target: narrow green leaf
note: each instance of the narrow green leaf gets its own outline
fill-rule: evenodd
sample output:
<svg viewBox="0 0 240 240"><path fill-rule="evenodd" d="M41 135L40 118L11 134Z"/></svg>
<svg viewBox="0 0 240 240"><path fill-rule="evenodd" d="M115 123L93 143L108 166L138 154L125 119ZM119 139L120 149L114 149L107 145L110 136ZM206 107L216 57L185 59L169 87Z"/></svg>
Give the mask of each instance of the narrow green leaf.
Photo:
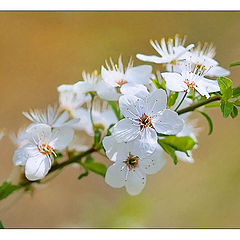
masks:
<svg viewBox="0 0 240 240"><path fill-rule="evenodd" d="M233 89L233 98L239 97L240 95L240 87L237 87Z"/></svg>
<svg viewBox="0 0 240 240"><path fill-rule="evenodd" d="M105 176L107 168L103 163L97 162L92 162L88 163L83 163L83 166L87 169L91 171L100 175Z"/></svg>
<svg viewBox="0 0 240 240"><path fill-rule="evenodd" d="M159 141L169 145L176 150L179 151L185 152L189 150L192 150L194 146L196 143L191 137L187 136L182 137L172 136L168 136L163 139L159 139L161 140Z"/></svg>
<svg viewBox="0 0 240 240"><path fill-rule="evenodd" d="M157 79L155 79L151 78L152 81L157 89L160 89L161 87L161 85Z"/></svg>
<svg viewBox="0 0 240 240"><path fill-rule="evenodd" d="M236 106L240 106L240 99L239 99L235 101L234 102L235 107Z"/></svg>
<svg viewBox="0 0 240 240"><path fill-rule="evenodd" d="M0 222L0 229L4 229L4 227L1 221Z"/></svg>
<svg viewBox="0 0 240 240"><path fill-rule="evenodd" d="M111 107L115 114L118 120L121 120L122 117L121 116L120 111L118 107L118 104L116 102L112 101L107 101L107 102Z"/></svg>
<svg viewBox="0 0 240 240"><path fill-rule="evenodd" d="M240 65L240 61L237 61L232 63L231 62L230 67L236 66L239 66Z"/></svg>
<svg viewBox="0 0 240 240"><path fill-rule="evenodd" d="M100 130L99 131L98 129L94 131L94 145L97 149L98 148L101 146L101 138L102 134Z"/></svg>
<svg viewBox="0 0 240 240"><path fill-rule="evenodd" d="M0 200L2 200L6 198L12 193L18 189L22 187L19 185L14 185L10 182L4 181L2 185L0 187Z"/></svg>
<svg viewBox="0 0 240 240"><path fill-rule="evenodd" d="M208 135L210 135L212 133L213 129L213 124L211 118L204 112L198 111L201 115L202 113L202 117L203 115L208 122L209 126L209 130Z"/></svg>
<svg viewBox="0 0 240 240"><path fill-rule="evenodd" d="M83 178L84 177L88 176L88 170L85 171L85 172L81 174L78 178L79 180Z"/></svg>
<svg viewBox="0 0 240 240"><path fill-rule="evenodd" d="M233 107L233 103L228 101L221 101L220 106L222 113L224 118L227 118L230 114L232 111Z"/></svg>
<svg viewBox="0 0 240 240"><path fill-rule="evenodd" d="M233 118L237 117L238 113L238 110L236 106L233 106L233 108L231 114L232 119Z"/></svg>
<svg viewBox="0 0 240 240"><path fill-rule="evenodd" d="M167 144L163 142L159 139L158 141L159 145L163 148L164 151L170 155L173 160L173 161L175 165L179 162L178 161L177 157L175 153L175 149Z"/></svg>
<svg viewBox="0 0 240 240"><path fill-rule="evenodd" d="M168 108L171 108L175 103L178 97L179 93L177 92L173 92L168 96L167 103Z"/></svg>

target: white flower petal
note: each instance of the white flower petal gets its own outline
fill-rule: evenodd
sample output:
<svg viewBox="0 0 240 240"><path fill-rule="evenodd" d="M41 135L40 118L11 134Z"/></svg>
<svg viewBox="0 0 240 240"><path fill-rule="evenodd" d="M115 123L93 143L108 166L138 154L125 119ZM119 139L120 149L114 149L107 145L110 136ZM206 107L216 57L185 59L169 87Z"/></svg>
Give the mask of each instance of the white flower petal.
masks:
<svg viewBox="0 0 240 240"><path fill-rule="evenodd" d="M116 138L117 142L128 142L133 140L139 135L140 131L140 127L135 125L135 123L128 119L122 119L114 125L113 130L113 136Z"/></svg>
<svg viewBox="0 0 240 240"><path fill-rule="evenodd" d="M163 154L163 150L158 146L153 154L145 158L141 161L139 161L139 166L142 170L144 173L149 174L154 174L161 170L164 165L165 165L166 161Z"/></svg>
<svg viewBox="0 0 240 240"><path fill-rule="evenodd" d="M64 111L57 119L53 125L51 126L54 127L59 127L63 125L68 119L69 117L69 113L66 111Z"/></svg>
<svg viewBox="0 0 240 240"><path fill-rule="evenodd" d="M29 154L27 150L26 152L26 147L27 145L32 146L33 146L32 144L28 144L20 148L15 150L13 157L13 161L15 165L25 165L28 158L29 158Z"/></svg>
<svg viewBox="0 0 240 240"><path fill-rule="evenodd" d="M129 144L124 143L118 143L114 137L115 136L105 136L103 140L103 145L106 152L107 157L112 161L123 161L127 159L129 155ZM131 143L130 145L132 145Z"/></svg>
<svg viewBox="0 0 240 240"><path fill-rule="evenodd" d="M118 92L117 94L116 88L109 84L103 81L101 81L101 83L100 81L98 85L97 83L97 93L100 98L111 101L114 101L118 100L121 95Z"/></svg>
<svg viewBox="0 0 240 240"><path fill-rule="evenodd" d="M120 188L124 186L125 185L126 171L125 163L121 162L116 162L118 163L115 163L108 168L105 177L105 182L111 186L111 187L116 188Z"/></svg>
<svg viewBox="0 0 240 240"><path fill-rule="evenodd" d="M152 128L151 127L147 127L142 130L140 134L140 138L138 138L134 141L135 147L139 149L139 154L137 155L144 156L145 156L153 153L155 150L158 144L157 141L157 135L156 131Z"/></svg>
<svg viewBox="0 0 240 240"><path fill-rule="evenodd" d="M202 78L201 82L197 84L199 85L197 86L201 85L199 86L205 86L206 91L209 93L216 92L220 91L220 88L218 84L217 80L211 80L206 78Z"/></svg>
<svg viewBox="0 0 240 240"><path fill-rule="evenodd" d="M133 95L139 98L145 98L149 93L147 89L144 85L132 83L127 83L123 85L120 89L121 93L125 95Z"/></svg>
<svg viewBox="0 0 240 240"><path fill-rule="evenodd" d="M152 62L160 64L160 63L164 63L168 62L168 59L161 57L160 57L153 55L149 56L141 54L137 54L136 57L141 60L143 61Z"/></svg>
<svg viewBox="0 0 240 240"><path fill-rule="evenodd" d="M47 174L51 167L51 165L50 161L47 156L40 153L37 156L29 158L26 163L25 168L25 174L27 179L31 181L39 180L40 179L44 178Z"/></svg>
<svg viewBox="0 0 240 240"><path fill-rule="evenodd" d="M30 141L32 141L34 143L44 140L49 139L51 135L51 127L49 125L45 124L31 124L26 130L26 137L28 137Z"/></svg>
<svg viewBox="0 0 240 240"><path fill-rule="evenodd" d="M191 151L187 151L189 155L189 157L183 152L179 151L175 151L175 152L177 156L177 158L178 158L183 161L185 162L194 163L194 159L192 155L192 152Z"/></svg>
<svg viewBox="0 0 240 240"><path fill-rule="evenodd" d="M127 80L124 78L124 74L118 71L112 70L106 70L102 65L101 71L101 75L103 80L107 83L113 87L117 87L120 85L116 82L123 80Z"/></svg>
<svg viewBox="0 0 240 240"><path fill-rule="evenodd" d="M149 65L142 65L140 66L139 66L128 68L125 74L125 80L129 83L143 84L148 84L150 82L150 78L152 74L152 67Z"/></svg>
<svg viewBox="0 0 240 240"><path fill-rule="evenodd" d="M219 77L223 76L224 77L230 75L230 71L219 66L214 66L216 67L213 67L208 71L206 75L210 77Z"/></svg>
<svg viewBox="0 0 240 240"><path fill-rule="evenodd" d="M158 114L155 118L152 119L152 123L157 132L160 133L168 135L174 135L178 133L182 130L184 125L184 121L179 117L177 113L171 110L167 109Z"/></svg>
<svg viewBox="0 0 240 240"><path fill-rule="evenodd" d="M53 130L51 137L49 141L49 143L54 149L58 150L62 150L66 148L68 144L72 141L74 133L74 130L72 128L66 127L62 127L64 128L57 128Z"/></svg>
<svg viewBox="0 0 240 240"><path fill-rule="evenodd" d="M160 89L157 89L155 90L149 94L150 95L146 98L147 108L147 115L151 115L160 111L166 109L167 100L167 96L164 90Z"/></svg>
<svg viewBox="0 0 240 240"><path fill-rule="evenodd" d="M134 171L129 171L127 178L126 184L125 185L127 192L131 195L136 195L140 193L143 189L145 187L146 181L146 175L142 173L137 169Z"/></svg>
<svg viewBox="0 0 240 240"><path fill-rule="evenodd" d="M142 115L145 111L145 107L144 109L145 104L142 98L136 98L138 97L131 95L122 95L119 100L119 104L120 110L123 116L127 118L137 119L142 116Z"/></svg>

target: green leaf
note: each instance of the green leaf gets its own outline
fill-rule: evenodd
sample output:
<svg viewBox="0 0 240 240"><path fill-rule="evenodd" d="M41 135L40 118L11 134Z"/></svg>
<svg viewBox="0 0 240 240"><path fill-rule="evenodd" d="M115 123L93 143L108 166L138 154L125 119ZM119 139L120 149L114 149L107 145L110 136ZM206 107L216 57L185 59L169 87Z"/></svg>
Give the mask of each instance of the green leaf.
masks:
<svg viewBox="0 0 240 240"><path fill-rule="evenodd" d="M167 103L168 108L171 108L175 103L178 97L179 93L177 92L173 92L168 96Z"/></svg>
<svg viewBox="0 0 240 240"><path fill-rule="evenodd" d="M202 117L203 115L208 122L209 126L209 130L208 135L210 135L212 133L213 129L213 124L211 118L204 112L198 111L201 115L202 113Z"/></svg>
<svg viewBox="0 0 240 240"><path fill-rule="evenodd" d="M159 79L155 79L151 78L152 81L157 89L161 89L160 88L164 90L166 90L166 83L164 79L165 78L161 78L162 82L161 83L157 80Z"/></svg>
<svg viewBox="0 0 240 240"><path fill-rule="evenodd" d="M81 174L78 178L79 180L84 177L88 176L88 170L85 171L85 172Z"/></svg>
<svg viewBox="0 0 240 240"><path fill-rule="evenodd" d="M110 132L111 128L116 124L111 124L107 130L107 135L105 136L110 136L111 134L111 130Z"/></svg>
<svg viewBox="0 0 240 240"><path fill-rule="evenodd" d="M94 162L86 163L86 162L81 165L85 166L83 167L89 170L102 176L105 176L107 168L103 163L98 162Z"/></svg>
<svg viewBox="0 0 240 240"><path fill-rule="evenodd" d="M218 82L220 89L221 92L223 96L221 97L225 100L227 100L231 98L233 94L233 91L231 85L232 87L232 82L229 78L223 77L218 77Z"/></svg>
<svg viewBox="0 0 240 240"><path fill-rule="evenodd" d="M236 106L240 106L240 99L239 99L235 101L234 102L235 107Z"/></svg>
<svg viewBox="0 0 240 240"><path fill-rule="evenodd" d="M231 63L230 66L231 67L240 65L240 61L238 61Z"/></svg>
<svg viewBox="0 0 240 240"><path fill-rule="evenodd" d="M122 117L121 116L119 108L117 103L113 101L107 101L107 102L111 107L115 114L118 120L121 120Z"/></svg>
<svg viewBox="0 0 240 240"><path fill-rule="evenodd" d="M97 149L100 148L101 148L101 138L102 134L100 130L98 129L94 131L94 145Z"/></svg>
<svg viewBox="0 0 240 240"><path fill-rule="evenodd" d="M229 116L233 109L233 103L228 101L223 101L225 100L221 101L220 106L222 113L224 118L227 118Z"/></svg>
<svg viewBox="0 0 240 240"><path fill-rule="evenodd" d="M159 141L164 143L170 146L176 150L179 151L186 152L188 150L192 150L194 146L196 143L191 137L187 136L182 137L172 136L168 136L163 139L159 139Z"/></svg>
<svg viewBox="0 0 240 240"><path fill-rule="evenodd" d="M91 155L87 155L85 161L85 163L90 163L94 162L94 159Z"/></svg>
<svg viewBox="0 0 240 240"><path fill-rule="evenodd" d="M0 187L0 200L2 200L6 198L12 193L18 189L22 187L19 185L14 185L10 182L4 181L2 185Z"/></svg>
<svg viewBox="0 0 240 240"><path fill-rule="evenodd" d="M153 79L151 78L152 81L157 89L160 89L161 87L161 85L157 79Z"/></svg>
<svg viewBox="0 0 240 240"><path fill-rule="evenodd" d="M159 139L158 141L159 145L163 148L163 150L171 156L175 165L179 162L178 161L177 157L175 153L175 149L169 145L163 142Z"/></svg>
<svg viewBox="0 0 240 240"><path fill-rule="evenodd" d="M232 82L229 78L223 77L218 77L217 79L220 89L221 93L222 93L227 89L232 86Z"/></svg>
<svg viewBox="0 0 240 240"><path fill-rule="evenodd" d="M237 117L238 113L238 110L236 106L233 106L233 108L231 114L232 119L233 118Z"/></svg>
<svg viewBox="0 0 240 240"><path fill-rule="evenodd" d="M239 97L240 95L240 87L237 87L233 89L233 98Z"/></svg>
<svg viewBox="0 0 240 240"><path fill-rule="evenodd" d="M4 229L4 227L1 221L0 222L0 229Z"/></svg>

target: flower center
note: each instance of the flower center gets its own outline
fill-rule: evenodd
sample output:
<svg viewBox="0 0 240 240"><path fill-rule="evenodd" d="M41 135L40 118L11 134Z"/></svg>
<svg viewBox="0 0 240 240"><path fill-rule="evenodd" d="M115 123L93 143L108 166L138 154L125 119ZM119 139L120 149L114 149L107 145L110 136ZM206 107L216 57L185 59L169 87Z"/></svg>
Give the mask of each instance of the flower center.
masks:
<svg viewBox="0 0 240 240"><path fill-rule="evenodd" d="M127 81L123 79L121 79L115 82L121 86L127 83Z"/></svg>
<svg viewBox="0 0 240 240"><path fill-rule="evenodd" d="M53 153L54 155L54 150L53 149L50 145L46 144L41 144L43 145L38 146L38 149L40 153L47 155L51 155Z"/></svg>
<svg viewBox="0 0 240 240"><path fill-rule="evenodd" d="M151 116L147 116L145 113L140 117L139 122L141 131L143 128L152 127L152 121L151 123L152 118Z"/></svg>
<svg viewBox="0 0 240 240"><path fill-rule="evenodd" d="M193 88L197 85L192 81L190 82L189 80L185 80L184 83L187 84L189 88Z"/></svg>
<svg viewBox="0 0 240 240"><path fill-rule="evenodd" d="M205 65L201 64L195 64L194 68L195 70L195 74L199 73L203 74L207 69Z"/></svg>
<svg viewBox="0 0 240 240"><path fill-rule="evenodd" d="M174 59L175 60L173 60L169 63L172 65L179 65L178 61Z"/></svg>
<svg viewBox="0 0 240 240"><path fill-rule="evenodd" d="M129 153L129 155L125 162L129 169L131 170L137 167L138 166L138 162L139 158L138 156L135 156Z"/></svg>

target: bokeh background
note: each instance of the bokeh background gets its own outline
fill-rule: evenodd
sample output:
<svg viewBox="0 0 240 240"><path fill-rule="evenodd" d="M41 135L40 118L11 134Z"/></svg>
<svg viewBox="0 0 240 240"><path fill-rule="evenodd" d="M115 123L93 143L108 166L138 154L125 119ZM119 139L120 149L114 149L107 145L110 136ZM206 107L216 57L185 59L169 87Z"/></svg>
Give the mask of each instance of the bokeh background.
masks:
<svg viewBox="0 0 240 240"><path fill-rule="evenodd" d="M28 122L20 112L33 108L44 108L48 103L57 103L58 95L56 89L59 84L71 84L80 80L82 71L100 70L100 66L111 56L115 61L121 53L125 61L139 53L156 54L149 43L149 39L159 40L163 37L173 37L176 33L188 35L188 43L201 41L213 42L217 49L217 59L223 67L228 68L230 63L240 59L240 12L133 12L0 12L0 127L10 131L15 131ZM15 200L17 194L1 203L0 218L6 228L150 228L240 228L240 144L239 137L240 123L239 119L223 119L219 110L208 111L214 122L214 131L211 136L207 136L208 128L207 123L199 116L198 126L202 128L199 138L199 147L194 153L195 163L191 164L180 162L176 167L169 158L166 165L157 175L149 176L146 187L140 195L131 198L123 189L113 189L104 183L104 179L100 176L93 174L78 181L79 169L69 166L58 176L44 187L39 188L32 194L26 194L8 210L3 205ZM6 136L0 143L1 154L0 177L1 182L8 178L13 168L12 158L14 147ZM240 67L233 67L231 71L231 78L236 86L240 84ZM142 64L137 59L134 64Z"/></svg>

